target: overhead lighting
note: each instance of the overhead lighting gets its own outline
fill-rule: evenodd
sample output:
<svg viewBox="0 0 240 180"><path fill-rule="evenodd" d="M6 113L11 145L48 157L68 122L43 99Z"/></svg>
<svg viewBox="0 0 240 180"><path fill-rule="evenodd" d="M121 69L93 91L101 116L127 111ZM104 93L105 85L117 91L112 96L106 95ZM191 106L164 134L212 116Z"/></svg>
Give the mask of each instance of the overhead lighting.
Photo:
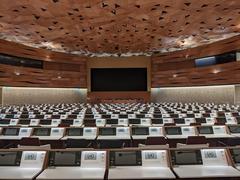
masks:
<svg viewBox="0 0 240 180"><path fill-rule="evenodd" d="M177 74L173 74L173 78L176 78L177 76Z"/></svg>
<svg viewBox="0 0 240 180"><path fill-rule="evenodd" d="M21 75L21 73L19 72L15 72L13 73L17 76Z"/></svg>
<svg viewBox="0 0 240 180"><path fill-rule="evenodd" d="M220 69L215 69L214 68L213 73L216 74L222 71L218 70Z"/></svg>

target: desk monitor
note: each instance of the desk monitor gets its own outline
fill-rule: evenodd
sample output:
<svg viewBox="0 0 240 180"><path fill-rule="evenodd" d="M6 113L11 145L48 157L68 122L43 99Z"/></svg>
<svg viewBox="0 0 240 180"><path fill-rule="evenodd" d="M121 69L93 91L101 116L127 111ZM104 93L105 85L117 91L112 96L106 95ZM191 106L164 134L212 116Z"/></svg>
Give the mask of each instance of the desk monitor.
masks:
<svg viewBox="0 0 240 180"><path fill-rule="evenodd" d="M172 164L175 165L199 165L203 164L202 160L201 151L199 150L173 150L172 152L171 150Z"/></svg>
<svg viewBox="0 0 240 180"><path fill-rule="evenodd" d="M230 133L240 133L240 126L228 126Z"/></svg>
<svg viewBox="0 0 240 180"><path fill-rule="evenodd" d="M118 119L107 119L106 122L106 124L118 124Z"/></svg>
<svg viewBox="0 0 240 180"><path fill-rule="evenodd" d="M83 136L83 128L67 128L66 131L67 136Z"/></svg>
<svg viewBox="0 0 240 180"><path fill-rule="evenodd" d="M60 119L60 115L52 115L51 118L54 119Z"/></svg>
<svg viewBox="0 0 240 180"><path fill-rule="evenodd" d="M230 152L232 157L235 164L240 165L240 149L239 148L237 149L230 149Z"/></svg>
<svg viewBox="0 0 240 180"><path fill-rule="evenodd" d="M145 118L145 114L136 114L136 118Z"/></svg>
<svg viewBox="0 0 240 180"><path fill-rule="evenodd" d="M126 114L119 114L119 118L128 118L128 115Z"/></svg>
<svg viewBox="0 0 240 180"><path fill-rule="evenodd" d="M37 119L43 119L44 117L44 115L38 114L34 117Z"/></svg>
<svg viewBox="0 0 240 180"><path fill-rule="evenodd" d="M25 125L29 125L30 124L30 120L28 119L20 119L18 123L18 124Z"/></svg>
<svg viewBox="0 0 240 180"><path fill-rule="evenodd" d="M41 125L51 125L52 121L50 119L46 120L47 119L41 119L39 123Z"/></svg>
<svg viewBox="0 0 240 180"><path fill-rule="evenodd" d="M14 115L12 114L7 114L6 113L5 118L9 119L14 118Z"/></svg>
<svg viewBox="0 0 240 180"><path fill-rule="evenodd" d="M81 162L81 152L79 151L80 152L63 151L58 151L54 152L50 152L49 159L49 166L80 166Z"/></svg>
<svg viewBox="0 0 240 180"><path fill-rule="evenodd" d="M185 124L185 120L182 118L174 118L174 122L177 124Z"/></svg>
<svg viewBox="0 0 240 180"><path fill-rule="evenodd" d="M193 114L187 114L187 118L194 118L196 116Z"/></svg>
<svg viewBox="0 0 240 180"><path fill-rule="evenodd" d="M0 126L2 124L3 125L10 124L10 119L0 119Z"/></svg>
<svg viewBox="0 0 240 180"><path fill-rule="evenodd" d="M162 118L162 115L160 114L153 114L153 117L156 118Z"/></svg>
<svg viewBox="0 0 240 180"><path fill-rule="evenodd" d="M132 135L149 135L149 128L147 127L133 127L132 130Z"/></svg>
<svg viewBox="0 0 240 180"><path fill-rule="evenodd" d="M111 118L111 115L106 114L102 114L102 118L107 119Z"/></svg>
<svg viewBox="0 0 240 180"><path fill-rule="evenodd" d="M0 152L0 166L20 166L20 164L22 153L23 152L19 151L17 152Z"/></svg>
<svg viewBox="0 0 240 180"><path fill-rule="evenodd" d="M129 119L129 124L141 124L141 123L140 119Z"/></svg>
<svg viewBox="0 0 240 180"><path fill-rule="evenodd" d="M94 116L93 114L85 114L85 118L87 119L91 119L95 117Z"/></svg>
<svg viewBox="0 0 240 180"><path fill-rule="evenodd" d="M206 118L195 118L197 124L198 123L206 123Z"/></svg>
<svg viewBox="0 0 240 180"><path fill-rule="evenodd" d="M165 127L166 134L169 135L181 135L182 134L181 127Z"/></svg>
<svg viewBox="0 0 240 180"><path fill-rule="evenodd" d="M61 122L61 124L68 125L73 125L73 120L71 119L62 119Z"/></svg>
<svg viewBox="0 0 240 180"><path fill-rule="evenodd" d="M202 127L197 127L199 134L214 134L213 130L211 126L200 126Z"/></svg>
<svg viewBox="0 0 240 180"><path fill-rule="evenodd" d="M34 128L33 135L36 136L50 136L51 130L51 128Z"/></svg>
<svg viewBox="0 0 240 180"><path fill-rule="evenodd" d="M99 128L99 135L104 136L112 136L116 135L116 128Z"/></svg>
<svg viewBox="0 0 240 180"><path fill-rule="evenodd" d="M163 119L161 118L153 118L152 120L151 118L152 124L163 124Z"/></svg>
<svg viewBox="0 0 240 180"><path fill-rule="evenodd" d="M110 162L110 166L141 166L142 164L142 156L141 151L114 151L110 152L110 159L109 157Z"/></svg>
<svg viewBox="0 0 240 180"><path fill-rule="evenodd" d="M225 117L217 117L216 119L218 123L223 123L224 125L227 121Z"/></svg>
<svg viewBox="0 0 240 180"><path fill-rule="evenodd" d="M21 114L19 118L25 119L29 118L29 115L27 114Z"/></svg>
<svg viewBox="0 0 240 180"><path fill-rule="evenodd" d="M18 128L4 128L2 132L3 135L6 136L18 136L19 132L20 129Z"/></svg>

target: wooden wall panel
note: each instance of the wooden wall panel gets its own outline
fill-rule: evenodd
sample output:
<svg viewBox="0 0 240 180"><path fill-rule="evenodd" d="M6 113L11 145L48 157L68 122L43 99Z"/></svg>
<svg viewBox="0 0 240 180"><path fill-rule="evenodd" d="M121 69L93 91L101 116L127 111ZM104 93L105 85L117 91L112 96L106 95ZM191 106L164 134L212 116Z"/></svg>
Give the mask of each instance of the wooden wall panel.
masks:
<svg viewBox="0 0 240 180"><path fill-rule="evenodd" d="M154 56L151 58L152 76L152 87L190 86L207 85L233 84L240 83L240 62L235 62L205 67L198 68L194 67L193 60L195 58L213 55L221 54L226 52L235 51L240 49L240 36L232 38L208 45L204 46L176 52L170 53L166 53L159 56ZM184 62L187 65L184 68Z"/></svg>
<svg viewBox="0 0 240 180"><path fill-rule="evenodd" d="M86 72L75 72L63 71L45 70L33 68L17 67L18 66L2 65L1 63L0 68L0 86L22 86L27 87L25 86L34 87L76 87L85 88L87 87L86 76Z"/></svg>

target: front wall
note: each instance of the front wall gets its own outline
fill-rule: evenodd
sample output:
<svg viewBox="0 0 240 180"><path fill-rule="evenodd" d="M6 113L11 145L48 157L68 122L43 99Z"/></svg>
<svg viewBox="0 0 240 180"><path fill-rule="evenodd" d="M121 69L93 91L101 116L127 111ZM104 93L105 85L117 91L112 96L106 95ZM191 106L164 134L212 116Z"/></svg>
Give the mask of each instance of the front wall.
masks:
<svg viewBox="0 0 240 180"><path fill-rule="evenodd" d="M187 103L194 102L205 103L209 103L213 102L218 104L223 103L227 103L234 104L235 92L235 86L233 85L229 85L225 86L207 86L199 87L201 86L195 87L182 87L162 88L152 88L151 94L151 98L153 102L178 102Z"/></svg>
<svg viewBox="0 0 240 180"><path fill-rule="evenodd" d="M66 89L67 88L34 88L14 87L3 87L2 89L3 103L4 105L11 104L48 104L67 103L74 103L85 102L86 100L87 89L70 88Z"/></svg>

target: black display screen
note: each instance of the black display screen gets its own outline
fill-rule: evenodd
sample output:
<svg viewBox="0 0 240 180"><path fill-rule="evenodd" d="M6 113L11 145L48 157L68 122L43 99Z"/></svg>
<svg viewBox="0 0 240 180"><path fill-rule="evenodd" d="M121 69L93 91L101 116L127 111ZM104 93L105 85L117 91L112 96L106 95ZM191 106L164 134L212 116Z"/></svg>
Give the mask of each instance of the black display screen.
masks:
<svg viewBox="0 0 240 180"><path fill-rule="evenodd" d="M20 164L22 152L18 151L20 152L0 152L0 166L19 166Z"/></svg>
<svg viewBox="0 0 240 180"><path fill-rule="evenodd" d="M199 134L213 134L213 130L212 127L208 126L201 126L203 127L198 127Z"/></svg>
<svg viewBox="0 0 240 180"><path fill-rule="evenodd" d="M110 152L110 165L113 166L138 166L142 165L142 161L141 152L139 151L129 151L131 152L125 151L121 151L123 152Z"/></svg>
<svg viewBox="0 0 240 180"><path fill-rule="evenodd" d="M99 135L105 136L112 135L116 135L116 128L100 128L99 131Z"/></svg>
<svg viewBox="0 0 240 180"><path fill-rule="evenodd" d="M67 135L70 136L83 136L83 128L71 128L67 129Z"/></svg>
<svg viewBox="0 0 240 180"><path fill-rule="evenodd" d="M240 126L228 126L229 128L230 133L240 133Z"/></svg>
<svg viewBox="0 0 240 180"><path fill-rule="evenodd" d="M182 134L181 129L180 127L165 127L166 134L169 135L181 135Z"/></svg>
<svg viewBox="0 0 240 180"><path fill-rule="evenodd" d="M92 68L91 71L91 91L147 91L147 68Z"/></svg>
<svg viewBox="0 0 240 180"><path fill-rule="evenodd" d="M33 135L38 136L49 136L51 131L51 129L49 128L35 128L33 132Z"/></svg>
<svg viewBox="0 0 240 180"><path fill-rule="evenodd" d="M81 158L81 152L73 152L67 151L63 151L61 152L50 152L49 161L49 166L80 166Z"/></svg>
<svg viewBox="0 0 240 180"><path fill-rule="evenodd" d="M233 159L236 164L240 164L240 149L231 149L230 151Z"/></svg>
<svg viewBox="0 0 240 180"><path fill-rule="evenodd" d="M135 127L133 128L132 129L132 134L135 135L149 135L149 128L147 127Z"/></svg>
<svg viewBox="0 0 240 180"><path fill-rule="evenodd" d="M202 158L200 150L174 150L176 151L171 151L172 161L173 165L189 165L202 164Z"/></svg>
<svg viewBox="0 0 240 180"><path fill-rule="evenodd" d="M4 129L3 130L3 135L8 136L17 136L19 133L19 128L6 128Z"/></svg>

